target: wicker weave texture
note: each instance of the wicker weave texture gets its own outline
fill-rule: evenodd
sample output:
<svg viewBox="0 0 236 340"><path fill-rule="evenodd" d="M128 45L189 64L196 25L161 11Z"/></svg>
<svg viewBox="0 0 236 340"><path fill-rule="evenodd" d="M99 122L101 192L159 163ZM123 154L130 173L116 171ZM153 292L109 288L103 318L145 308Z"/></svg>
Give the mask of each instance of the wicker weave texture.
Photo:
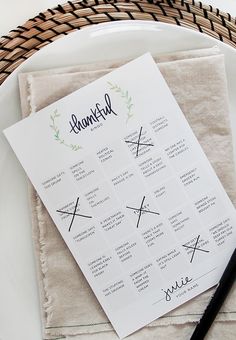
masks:
<svg viewBox="0 0 236 340"><path fill-rule="evenodd" d="M78 1L69 1L52 9L49 9L33 18L28 20L26 23L10 31L7 36L3 36L0 40L0 84L23 62L32 55L43 47L55 40L72 32L94 24L120 20L146 20L157 21L181 26L196 30L206 34L224 42L236 48L236 20L230 15L212 7L193 0L96 0L80 0Z"/></svg>

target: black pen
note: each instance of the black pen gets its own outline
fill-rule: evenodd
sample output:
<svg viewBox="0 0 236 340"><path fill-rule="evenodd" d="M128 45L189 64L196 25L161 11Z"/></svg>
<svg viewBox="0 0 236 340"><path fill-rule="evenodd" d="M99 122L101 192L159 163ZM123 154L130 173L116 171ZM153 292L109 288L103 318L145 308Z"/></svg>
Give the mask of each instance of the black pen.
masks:
<svg viewBox="0 0 236 340"><path fill-rule="evenodd" d="M214 320L222 305L232 286L235 280L236 274L236 249L235 249L219 282L215 292L212 297L205 311L204 312L202 317L196 327L190 339L191 340L202 340L205 336Z"/></svg>

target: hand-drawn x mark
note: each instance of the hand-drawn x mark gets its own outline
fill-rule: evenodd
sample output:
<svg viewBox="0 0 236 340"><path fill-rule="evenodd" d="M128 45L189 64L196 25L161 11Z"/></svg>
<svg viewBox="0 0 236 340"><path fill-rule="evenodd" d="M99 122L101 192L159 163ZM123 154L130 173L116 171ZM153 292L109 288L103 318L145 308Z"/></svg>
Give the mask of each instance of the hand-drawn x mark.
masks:
<svg viewBox="0 0 236 340"><path fill-rule="evenodd" d="M137 144L136 155L136 157L138 157L139 149L140 145L153 146L155 145L148 143L141 143L140 141L142 133L142 126L141 126L139 134L138 140L137 142L133 141L127 141L125 140L126 143L135 144Z"/></svg>
<svg viewBox="0 0 236 340"><path fill-rule="evenodd" d="M144 195L141 203L140 208L135 208L127 206L125 207L128 209L134 210L139 212L139 214L136 227L138 228L139 226L140 219L143 211L145 213L157 214L155 215L160 215L159 213L152 211L143 209L144 199L145 201L145 197Z"/></svg>
<svg viewBox="0 0 236 340"><path fill-rule="evenodd" d="M76 201L76 202L73 213L65 211L60 210L56 210L56 212L63 213L63 214L72 215L72 217L68 231L70 232L72 225L74 221L75 216L78 216L86 218L92 218L92 216L85 215L76 213L78 205L79 200L79 196Z"/></svg>
<svg viewBox="0 0 236 340"><path fill-rule="evenodd" d="M199 241L200 235L198 235L197 239L194 246L181 245L184 247L191 249L193 249L192 255L190 261L190 263L192 263L196 250L208 253L210 252L207 250L202 249L198 247L197 246Z"/></svg>

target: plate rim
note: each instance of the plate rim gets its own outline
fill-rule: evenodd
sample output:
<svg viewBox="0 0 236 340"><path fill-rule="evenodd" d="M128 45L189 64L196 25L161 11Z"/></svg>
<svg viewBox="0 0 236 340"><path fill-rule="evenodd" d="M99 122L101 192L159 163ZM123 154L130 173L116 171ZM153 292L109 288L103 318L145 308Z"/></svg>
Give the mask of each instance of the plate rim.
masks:
<svg viewBox="0 0 236 340"><path fill-rule="evenodd" d="M36 52L27 59L20 64L5 80L0 86L0 90L6 86L16 75L26 65L31 63L35 56L43 55L45 53L56 45L63 44L63 41L73 39L74 36L79 36L87 33L90 39L91 37L98 32L100 36L110 35L108 33L119 33L122 26L122 31L127 31L123 27L129 27L128 31L137 30L133 28L140 26L140 30L145 27L145 31L150 31L172 30L176 30L192 34L199 37L202 35L203 39L211 41L214 45L219 45L230 53L235 54L236 58L236 49L229 45L206 34L200 32L191 28L187 28L182 26L161 22L148 20L120 20L118 21L112 21L86 26L79 30L73 32L60 38L45 46ZM111 28L116 29L116 31L108 32ZM56 65L55 68L59 68Z"/></svg>

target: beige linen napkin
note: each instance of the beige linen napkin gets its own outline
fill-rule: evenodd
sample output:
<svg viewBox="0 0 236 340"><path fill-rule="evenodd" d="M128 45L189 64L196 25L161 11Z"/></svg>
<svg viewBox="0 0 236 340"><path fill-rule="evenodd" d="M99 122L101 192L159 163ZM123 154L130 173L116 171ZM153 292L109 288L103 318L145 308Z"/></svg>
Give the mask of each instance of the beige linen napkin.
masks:
<svg viewBox="0 0 236 340"><path fill-rule="evenodd" d="M117 338L108 320L52 221L41 201L31 186L31 201L33 221L33 236L37 265L44 333L46 339L78 335L72 339L100 339L108 340ZM161 71L205 152L232 201L236 204L236 192L231 135L228 114L227 88L224 65L224 58L216 47L200 50L180 52L170 55L155 58ZM21 74L19 78L23 117L37 111L105 74L126 61L119 61L77 66L66 68ZM167 339L177 339L177 333L183 323L198 321L213 291L209 290L170 313L155 321L130 337L137 340L165 335ZM236 320L236 290L234 288L218 316L218 320ZM183 334L188 333L191 326L181 327L181 339L185 339Z"/></svg>

